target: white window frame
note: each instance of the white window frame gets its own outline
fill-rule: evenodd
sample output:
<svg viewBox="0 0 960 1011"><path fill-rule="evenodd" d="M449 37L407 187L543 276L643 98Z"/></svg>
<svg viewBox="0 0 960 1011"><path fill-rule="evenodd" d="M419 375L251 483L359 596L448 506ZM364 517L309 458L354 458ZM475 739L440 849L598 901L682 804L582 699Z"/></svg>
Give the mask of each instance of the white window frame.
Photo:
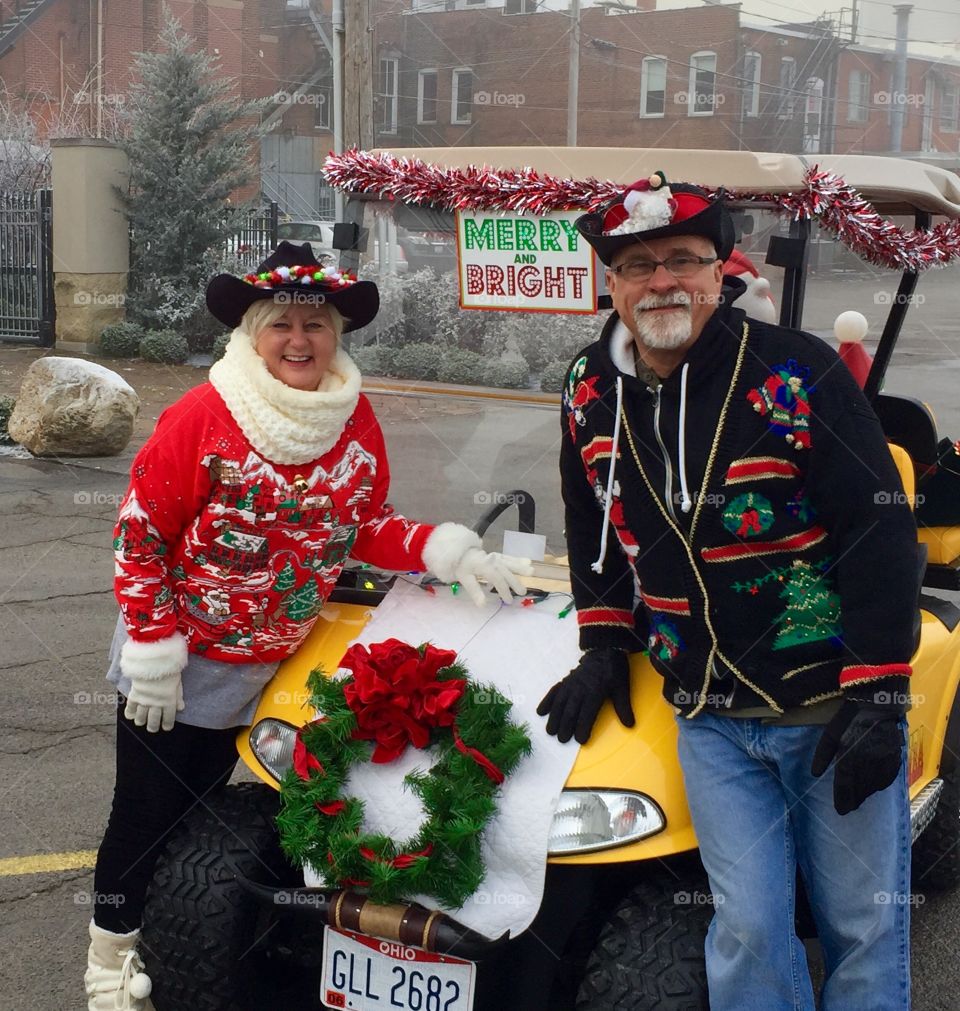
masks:
<svg viewBox="0 0 960 1011"><path fill-rule="evenodd" d="M872 76L867 69L855 68L850 71L848 83L848 105L846 118L848 123L867 123L869 119L871 100L870 92Z"/></svg>
<svg viewBox="0 0 960 1011"><path fill-rule="evenodd" d="M743 101L742 109L744 118L757 118L760 113L760 95L762 68L762 53L751 50L745 53L744 62ZM748 77L748 66L751 72Z"/></svg>
<svg viewBox="0 0 960 1011"><path fill-rule="evenodd" d="M501 13L505 16L514 16L533 13L536 13L537 7L535 0L515 0L520 10L508 10L507 7L509 0L505 0Z"/></svg>
<svg viewBox="0 0 960 1011"><path fill-rule="evenodd" d="M791 119L794 113L796 98L796 76L797 72L796 59L791 56L782 56L780 62L780 67L778 85L778 106L777 117L782 120ZM784 81L784 70L788 65L791 69L788 81Z"/></svg>
<svg viewBox="0 0 960 1011"><path fill-rule="evenodd" d="M717 53L713 51L700 51L695 53L690 57L687 102L687 116L692 117L709 117L714 115L716 100ZM711 72L713 76L712 100L706 103L706 108L698 109L696 83L698 68L697 61L707 57L713 58L713 68Z"/></svg>
<svg viewBox="0 0 960 1011"><path fill-rule="evenodd" d="M392 78L393 90L391 95L383 91L379 92L381 107L380 123L378 125L378 132L384 134L397 134L398 125L399 87L399 58L392 56L382 56L379 61L378 85L383 83L383 64L392 62L393 68ZM391 115L387 115L389 108Z"/></svg>
<svg viewBox="0 0 960 1011"><path fill-rule="evenodd" d="M960 131L960 82L950 79L943 82L939 91L939 104L938 127L939 131L953 133Z"/></svg>
<svg viewBox="0 0 960 1011"><path fill-rule="evenodd" d="M424 68L418 72L417 97L417 124L436 124L439 100L439 77L438 68ZM426 119L424 115L424 80L427 75L433 75L435 87L435 92L433 100L434 108L433 119Z"/></svg>
<svg viewBox="0 0 960 1011"><path fill-rule="evenodd" d="M450 121L452 125L468 125L472 123L473 74L472 68L468 67L458 67L452 69L451 106L451 117ZM460 79L464 74L469 74L471 78L471 106L464 119L458 118L459 90L459 85Z"/></svg>
<svg viewBox="0 0 960 1011"><path fill-rule="evenodd" d="M666 91L668 62L666 56L653 55L644 57L641 68L640 118L664 118L666 107ZM651 64L663 64L663 109L659 112L652 112L647 109L650 68Z"/></svg>
<svg viewBox="0 0 960 1011"><path fill-rule="evenodd" d="M330 131L332 127L331 123L332 89L327 87L317 89L314 93L319 98L321 95L323 100L317 102L314 120L314 128L318 130Z"/></svg>

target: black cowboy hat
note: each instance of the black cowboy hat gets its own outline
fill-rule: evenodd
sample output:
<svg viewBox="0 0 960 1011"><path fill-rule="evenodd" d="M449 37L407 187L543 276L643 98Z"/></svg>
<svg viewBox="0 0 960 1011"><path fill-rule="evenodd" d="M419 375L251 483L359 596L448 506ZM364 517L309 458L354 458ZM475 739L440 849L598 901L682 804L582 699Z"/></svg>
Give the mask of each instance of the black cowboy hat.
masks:
<svg viewBox="0 0 960 1011"><path fill-rule="evenodd" d="M369 323L377 314L379 307L379 293L376 285L370 281L358 281L355 277L318 262L308 241L299 246L285 240L254 271L241 278L225 273L216 275L207 286L206 303L209 310L216 318L229 327L237 327L249 306L258 301L275 298L278 303L293 304L301 300L310 304L326 303L335 307L345 319L344 332L358 329Z"/></svg>
<svg viewBox="0 0 960 1011"><path fill-rule="evenodd" d="M724 203L722 193L712 198L701 188L691 184L677 183L666 184L661 173L656 173L660 181L651 176L649 180L641 180L627 188L621 195L601 210L583 215L574 224L605 265L610 266L613 257L620 249L645 241L668 236L695 235L703 237L713 242L719 260L726 260L735 246L735 233L732 218ZM620 226L629 216L624 207L624 198L633 191L654 193L663 185L668 185L675 206L669 223L650 229L624 233L609 234L611 229Z"/></svg>

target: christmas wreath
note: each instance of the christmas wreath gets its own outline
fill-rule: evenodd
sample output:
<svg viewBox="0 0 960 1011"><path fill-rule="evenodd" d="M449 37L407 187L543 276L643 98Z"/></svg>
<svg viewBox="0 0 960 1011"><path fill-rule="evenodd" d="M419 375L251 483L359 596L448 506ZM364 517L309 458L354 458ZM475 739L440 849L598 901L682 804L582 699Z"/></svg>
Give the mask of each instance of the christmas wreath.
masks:
<svg viewBox="0 0 960 1011"><path fill-rule="evenodd" d="M351 675L329 679L318 669L308 679L311 703L322 716L298 730L291 769L281 784L281 810L277 819L283 851L294 861L311 864L333 885L366 891L375 903L392 903L426 893L450 908L459 908L478 887L485 876L480 847L482 834L495 812L498 787L532 748L525 727L509 720L510 703L492 686L473 683L454 652L425 644L417 648L394 638L374 645L351 647L340 663ZM351 767L363 762L390 763L412 746L430 751L436 760L428 771L416 769L405 777L405 784L420 798L426 815L415 836L402 842L364 830L364 803L343 793Z"/></svg>

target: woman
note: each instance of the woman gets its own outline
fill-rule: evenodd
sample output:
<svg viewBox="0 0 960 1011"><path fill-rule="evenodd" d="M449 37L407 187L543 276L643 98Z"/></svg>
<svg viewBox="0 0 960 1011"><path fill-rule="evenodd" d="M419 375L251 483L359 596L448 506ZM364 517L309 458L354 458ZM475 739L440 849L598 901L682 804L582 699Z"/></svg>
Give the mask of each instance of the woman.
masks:
<svg viewBox="0 0 960 1011"><path fill-rule="evenodd" d="M255 273L241 279L221 273L208 284L207 305L215 317L234 328L224 358L210 369L210 381L190 391L162 414L150 439L136 456L115 533L116 567L115 592L121 609L108 677L119 689L116 789L109 824L98 854L86 989L89 1009L143 1009L151 987L136 950L145 894L161 845L180 817L229 779L236 761L235 734L251 720L263 685L307 636L348 555L391 571L427 570L444 582L459 581L479 605L485 600L476 578L492 583L506 603L526 590L517 577L530 571L529 561L485 552L476 533L456 523L433 526L402 518L386 503L389 475L383 436L367 398L360 393L361 374L339 344L340 334L371 322L380 305L376 285L321 267L309 247L283 242Z"/></svg>

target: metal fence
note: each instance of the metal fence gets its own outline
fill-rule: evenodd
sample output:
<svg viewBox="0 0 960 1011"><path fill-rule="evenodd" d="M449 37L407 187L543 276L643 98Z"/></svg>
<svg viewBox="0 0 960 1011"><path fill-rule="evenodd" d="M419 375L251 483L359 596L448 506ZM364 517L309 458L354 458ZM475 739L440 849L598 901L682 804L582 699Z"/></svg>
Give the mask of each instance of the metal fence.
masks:
<svg viewBox="0 0 960 1011"><path fill-rule="evenodd" d="M225 253L235 256L246 270L253 270L276 247L278 240L277 233L279 217L277 202L271 201L267 206L253 210L238 229L226 240L224 248Z"/></svg>
<svg viewBox="0 0 960 1011"><path fill-rule="evenodd" d="M54 338L55 306L53 287L52 230L52 192L47 189L34 192L0 192L0 341L33 342L40 346L52 346Z"/></svg>

